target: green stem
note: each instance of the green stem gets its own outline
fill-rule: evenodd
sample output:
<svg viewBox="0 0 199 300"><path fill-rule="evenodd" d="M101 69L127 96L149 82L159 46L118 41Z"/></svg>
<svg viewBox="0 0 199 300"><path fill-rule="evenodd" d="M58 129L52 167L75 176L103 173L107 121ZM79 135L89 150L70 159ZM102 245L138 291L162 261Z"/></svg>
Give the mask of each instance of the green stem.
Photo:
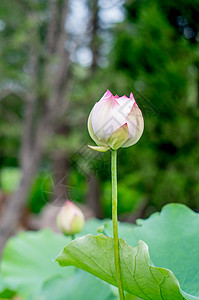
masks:
<svg viewBox="0 0 199 300"><path fill-rule="evenodd" d="M74 240L75 239L75 235L73 233L71 236L71 240Z"/></svg>
<svg viewBox="0 0 199 300"><path fill-rule="evenodd" d="M120 300L125 300L122 283L121 272L120 266L119 247L118 233L117 210L117 150L112 150L111 161L112 182L112 213L113 229L114 249L115 268L116 270L117 280L119 292Z"/></svg>

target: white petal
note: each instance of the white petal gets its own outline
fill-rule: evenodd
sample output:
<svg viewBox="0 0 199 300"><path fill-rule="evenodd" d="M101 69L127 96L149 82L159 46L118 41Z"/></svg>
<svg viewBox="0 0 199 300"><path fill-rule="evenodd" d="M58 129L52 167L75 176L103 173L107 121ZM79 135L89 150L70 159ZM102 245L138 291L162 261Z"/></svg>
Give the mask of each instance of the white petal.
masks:
<svg viewBox="0 0 199 300"><path fill-rule="evenodd" d="M91 118L92 126L93 130L97 137L103 141L107 141L108 139L114 131L126 123L126 118L120 111L120 105L113 96L111 97L106 99L102 99L98 102L95 105L92 112Z"/></svg>
<svg viewBox="0 0 199 300"><path fill-rule="evenodd" d="M106 144L104 144L104 142L98 139L98 138L94 132L93 128L92 127L91 117L93 110L92 110L90 114L88 119L88 123L87 126L88 124L88 129L90 136L93 140L98 146L106 146Z"/></svg>
<svg viewBox="0 0 199 300"><path fill-rule="evenodd" d="M139 140L142 135L144 128L144 121L141 110L139 108L136 103L135 103L130 113L127 118L127 123L129 130L129 139L124 144L122 147L128 147L134 144Z"/></svg>
<svg viewBox="0 0 199 300"><path fill-rule="evenodd" d="M122 115L126 118L130 112L132 108L134 103L135 103L135 100L133 100L125 96L123 96L121 97L116 99L116 100L119 104L120 106L119 113Z"/></svg>

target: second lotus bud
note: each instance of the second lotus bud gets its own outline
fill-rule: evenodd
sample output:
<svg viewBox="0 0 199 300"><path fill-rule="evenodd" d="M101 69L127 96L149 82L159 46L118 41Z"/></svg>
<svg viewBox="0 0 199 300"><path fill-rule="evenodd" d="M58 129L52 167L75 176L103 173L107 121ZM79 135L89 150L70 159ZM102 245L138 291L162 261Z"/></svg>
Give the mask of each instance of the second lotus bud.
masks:
<svg viewBox="0 0 199 300"><path fill-rule="evenodd" d="M73 235L78 233L82 231L83 228L85 223L85 219L83 214L81 210L75 205L70 201L66 201L66 202L64 205L61 209L57 217L57 225L62 232L67 235Z"/></svg>

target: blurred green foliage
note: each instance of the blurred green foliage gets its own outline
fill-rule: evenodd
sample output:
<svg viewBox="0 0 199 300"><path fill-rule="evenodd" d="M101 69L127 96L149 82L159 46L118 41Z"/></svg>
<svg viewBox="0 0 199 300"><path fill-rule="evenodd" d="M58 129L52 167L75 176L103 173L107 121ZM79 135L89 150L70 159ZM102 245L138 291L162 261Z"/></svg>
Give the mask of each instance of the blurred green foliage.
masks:
<svg viewBox="0 0 199 300"><path fill-rule="evenodd" d="M52 186L52 182L50 174L46 173L42 172L44 173L41 173L36 177L31 189L27 205L28 205L29 209L34 213L39 213L44 206L51 200L50 197L51 196L53 187Z"/></svg>
<svg viewBox="0 0 199 300"><path fill-rule="evenodd" d="M142 193L140 198L145 197L149 204L144 215L149 215L151 211L159 209L168 202L180 202L188 205L195 209L199 207L198 181L199 177L198 167L199 159L199 129L198 125L199 105L198 82L199 78L198 65L199 58L198 54L198 23L194 17L199 11L199 2L195 1L191 6L189 1L180 1L176 4L170 1L140 1L126 1L126 19L122 24L114 29L115 39L115 45L111 53L111 69L117 77L117 72L121 77L123 73L127 81L120 81L121 85L115 86L113 82L110 89L120 94L134 92L135 98L143 112L145 123L145 130L142 138L134 147L119 151L119 179L126 184L126 191L128 191L128 181L132 181L132 189ZM137 185L133 186L132 173L138 180ZM125 204L124 195L120 201Z"/></svg>
<svg viewBox="0 0 199 300"><path fill-rule="evenodd" d="M14 167L12 168L3 168L0 173L0 182L1 188L4 192L8 193L9 192L13 192L17 187L19 183L20 179L20 171L18 168L14 168Z"/></svg>
<svg viewBox="0 0 199 300"><path fill-rule="evenodd" d="M198 23L199 1L180 0L179 2L154 0L129 0L124 2L125 17L123 22L109 28L99 28L97 35L101 42L100 50L111 44L111 50L105 55L108 60L107 66L98 65L92 75L90 68L82 66L77 62L72 62L72 81L68 97L70 103L68 113L60 118L58 126L62 126L67 128L63 133L57 130L54 135L48 142L45 156L41 165L50 173L52 167L51 156L54 150L60 150L65 153L69 162L69 166L67 178L69 186L73 186L77 189L76 200L84 202L88 192L88 178L93 174L99 178L100 182L102 211L105 217L109 217L111 213L110 196L110 170L109 153L105 153L99 157L87 155L82 156L78 149L91 143L88 135L86 122L90 110L108 88L113 94L128 95L132 92L143 113L145 121L145 129L141 140L134 146L127 149L120 149L118 158L119 168L119 214L134 211L140 202L147 202L146 208L143 213L146 217L153 211L159 210L163 205L169 202L181 202L197 210L199 206L199 128L198 124L199 110L199 56L198 45L199 27ZM33 42L30 33L38 29L38 36L40 40L44 39L46 26L45 18L48 0L31 2L26 0L20 3L13 1L13 6L8 5L7 1L0 1L0 18L5 24L5 28L0 33L0 40L2 45L1 54L2 61L0 65L0 87L6 86L11 81L19 86L25 88L29 85L28 72L28 45ZM23 105L18 97L14 95L1 102L0 121L0 168L17 166L17 159L19 152L21 131L23 120ZM43 176L42 171L33 187L30 198L30 206L33 212L39 212L43 204L42 192ZM35 19L24 15L24 6L30 6L39 16L40 23L36 25ZM102 38L102 32L107 34L110 39ZM11 175L10 183L12 187L15 181ZM0 188L6 190L1 179Z"/></svg>

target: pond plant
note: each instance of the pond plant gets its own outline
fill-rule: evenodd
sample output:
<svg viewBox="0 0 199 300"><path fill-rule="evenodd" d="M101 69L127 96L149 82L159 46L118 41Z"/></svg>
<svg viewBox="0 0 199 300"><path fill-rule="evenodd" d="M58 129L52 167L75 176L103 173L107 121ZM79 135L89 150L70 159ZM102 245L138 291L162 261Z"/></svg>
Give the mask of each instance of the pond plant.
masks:
<svg viewBox="0 0 199 300"><path fill-rule="evenodd" d="M88 147L94 150L103 152L111 150L112 200L112 221L92 219L87 221L84 227L84 217L81 211L71 202L66 202L57 217L58 226L64 234L60 235L49 230L43 230L36 232L21 232L15 237L10 238L4 250L1 263L0 290L0 298L11 298L16 294L24 299L33 300L76 300L97 300L117 300L119 295L120 300L140 299L149 300L199 300L199 214L193 211L184 205L174 203L165 205L160 213L156 212L146 220L138 219L135 225L123 222L118 223L117 210L117 149L134 145L142 136L144 125L142 113L131 94L129 98L125 96L114 96L108 90L101 99L94 106L88 118L88 127L89 133L96 145Z"/></svg>
<svg viewBox="0 0 199 300"><path fill-rule="evenodd" d="M100 101L95 104L89 116L88 123L88 128L91 138L95 141L98 146L88 146L97 151L107 151L111 148L111 163L112 185L112 214L113 228L114 250L115 267L120 298L120 299L124 300L124 294L121 275L119 251L118 229L117 210L117 150L121 147L128 147L136 143L140 138L143 132L144 124L142 113L135 101L132 92L129 98L125 96L120 97L117 95L113 96L111 92L108 89L107 91L100 100Z"/></svg>

